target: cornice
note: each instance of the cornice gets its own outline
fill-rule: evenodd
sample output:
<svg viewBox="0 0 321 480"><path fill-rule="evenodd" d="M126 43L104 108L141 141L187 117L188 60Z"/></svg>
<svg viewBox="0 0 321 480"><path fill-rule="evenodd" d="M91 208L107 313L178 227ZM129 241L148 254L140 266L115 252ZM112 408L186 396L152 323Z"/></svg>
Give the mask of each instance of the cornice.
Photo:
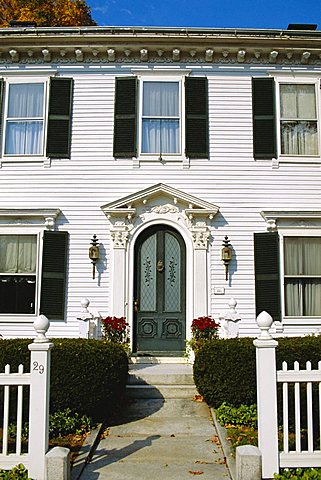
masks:
<svg viewBox="0 0 321 480"><path fill-rule="evenodd" d="M127 63L164 63L211 64L296 65L321 65L321 32L313 32L319 34L300 35L290 34L286 31L248 31L228 31L181 29L129 29L124 28L104 30L94 29L39 29L26 30L0 29L0 64L65 64L104 63L110 64Z"/></svg>

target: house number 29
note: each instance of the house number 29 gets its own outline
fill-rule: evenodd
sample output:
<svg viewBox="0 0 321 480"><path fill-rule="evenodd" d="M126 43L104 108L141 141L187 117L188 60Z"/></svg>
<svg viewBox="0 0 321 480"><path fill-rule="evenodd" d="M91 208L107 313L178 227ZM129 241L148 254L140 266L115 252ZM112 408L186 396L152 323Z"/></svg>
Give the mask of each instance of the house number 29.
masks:
<svg viewBox="0 0 321 480"><path fill-rule="evenodd" d="M33 370L37 371L41 374L45 373L44 372L44 365L40 364L36 361L34 362L33 363Z"/></svg>

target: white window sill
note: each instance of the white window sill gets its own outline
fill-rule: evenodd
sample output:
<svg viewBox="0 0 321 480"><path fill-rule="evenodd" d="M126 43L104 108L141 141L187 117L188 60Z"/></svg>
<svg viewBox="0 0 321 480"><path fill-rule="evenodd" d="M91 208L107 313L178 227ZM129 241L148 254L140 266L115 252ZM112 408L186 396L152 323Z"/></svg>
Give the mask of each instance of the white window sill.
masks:
<svg viewBox="0 0 321 480"><path fill-rule="evenodd" d="M283 321L282 324L285 325L299 325L304 326L309 325L313 325L321 327L321 317L313 317L302 316L298 317L283 317Z"/></svg>
<svg viewBox="0 0 321 480"><path fill-rule="evenodd" d="M0 314L0 324L3 323L33 323L38 316L39 315L33 314ZM1 334L1 329L0 332Z"/></svg>
<svg viewBox="0 0 321 480"><path fill-rule="evenodd" d="M8 156L0 157L0 168L1 168L3 164L8 163L6 164L12 163L16 164L17 163L42 163L44 167L50 167L51 165L51 158L46 157L42 156L35 156L29 155L31 156Z"/></svg>
<svg viewBox="0 0 321 480"><path fill-rule="evenodd" d="M321 159L319 155L315 156L286 156L282 156L282 155L277 159L279 163L321 163Z"/></svg>
<svg viewBox="0 0 321 480"><path fill-rule="evenodd" d="M141 155L138 157L133 159L133 167L139 168L141 164L148 163L158 164L162 165L171 164L177 163L182 165L184 169L190 167L190 159L185 156L173 156L165 155L160 157L159 155Z"/></svg>

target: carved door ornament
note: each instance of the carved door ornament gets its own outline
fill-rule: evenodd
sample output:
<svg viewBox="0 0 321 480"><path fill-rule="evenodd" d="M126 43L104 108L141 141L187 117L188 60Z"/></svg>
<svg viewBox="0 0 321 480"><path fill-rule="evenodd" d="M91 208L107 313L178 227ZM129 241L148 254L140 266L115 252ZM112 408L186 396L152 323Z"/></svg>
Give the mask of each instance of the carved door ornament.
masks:
<svg viewBox="0 0 321 480"><path fill-rule="evenodd" d="M164 264L162 260L158 260L156 268L158 272L163 272L165 267L164 268Z"/></svg>

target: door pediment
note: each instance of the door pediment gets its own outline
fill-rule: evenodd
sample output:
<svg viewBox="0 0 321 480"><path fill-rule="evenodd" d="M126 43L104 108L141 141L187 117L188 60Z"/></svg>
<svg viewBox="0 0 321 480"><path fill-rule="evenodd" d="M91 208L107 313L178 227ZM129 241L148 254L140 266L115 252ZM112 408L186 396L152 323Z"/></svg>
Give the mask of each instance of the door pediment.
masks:
<svg viewBox="0 0 321 480"><path fill-rule="evenodd" d="M219 210L219 207L213 204L164 184L160 183L102 206L101 208L105 214L109 219L118 217L126 219L130 221L144 213L151 212L157 214L184 213L189 220L205 218L213 219Z"/></svg>

